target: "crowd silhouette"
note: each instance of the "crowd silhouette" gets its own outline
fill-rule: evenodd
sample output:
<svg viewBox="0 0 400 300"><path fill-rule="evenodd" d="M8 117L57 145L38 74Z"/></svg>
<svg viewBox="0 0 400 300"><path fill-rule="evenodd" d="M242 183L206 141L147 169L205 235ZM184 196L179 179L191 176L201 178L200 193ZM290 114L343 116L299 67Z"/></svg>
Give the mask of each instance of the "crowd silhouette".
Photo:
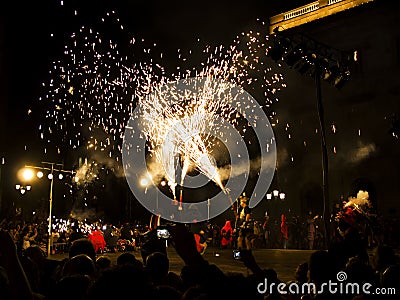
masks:
<svg viewBox="0 0 400 300"><path fill-rule="evenodd" d="M374 296L361 292L353 294L335 294L326 290L322 293L315 293L328 281L338 282L337 276L338 272L345 272L348 276L347 281L355 283L369 283L375 288L388 289L384 291L400 292L400 266L398 258L393 248L383 245L377 246L372 252L368 250L368 244L355 232L347 230L342 239L333 241L326 250L317 250L312 252L307 262L300 262L291 282L286 282L286 287L291 283L313 283L314 290L297 294L289 293L285 294L278 288L281 281L275 270L265 266L260 266L247 246L248 239L239 235L235 247L241 250L241 261L251 272L250 274L234 273L226 273L216 265L209 263L199 251L196 246L195 234L185 224L169 224L165 227L170 233L170 243L185 263L180 273L170 272L168 255L165 249L165 244L156 237L156 230L151 228L142 235L141 257L136 257L134 252L120 252L115 263L102 253L87 236L76 235L67 248L68 257L60 261L49 259L41 248L33 244L26 247L19 247L13 236L14 231L3 226L0 230L0 291L1 299L91 299L174 299L178 300L227 299L368 299ZM261 282L267 282L271 287L262 294L258 288ZM41 230L30 227L28 236L32 237ZM398 299L396 295L384 295L388 298Z"/></svg>

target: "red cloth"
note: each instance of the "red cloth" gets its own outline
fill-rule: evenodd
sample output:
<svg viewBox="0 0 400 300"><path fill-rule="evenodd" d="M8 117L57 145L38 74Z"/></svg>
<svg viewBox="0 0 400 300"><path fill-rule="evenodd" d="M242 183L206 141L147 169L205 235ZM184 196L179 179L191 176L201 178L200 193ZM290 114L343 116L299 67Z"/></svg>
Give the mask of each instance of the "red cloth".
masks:
<svg viewBox="0 0 400 300"><path fill-rule="evenodd" d="M199 234L195 233L194 236L196 244L197 251L200 253L202 252L204 247L200 244L200 238L201 238Z"/></svg>
<svg viewBox="0 0 400 300"><path fill-rule="evenodd" d="M91 241L95 248L95 252L97 253L100 248L103 252L106 245L106 243L103 235L101 231L95 230L90 233L88 237L90 241Z"/></svg>
<svg viewBox="0 0 400 300"><path fill-rule="evenodd" d="M282 213L281 220L281 235L282 239L284 239L288 240L288 226L286 222L286 216L283 214Z"/></svg>
<svg viewBox="0 0 400 300"><path fill-rule="evenodd" d="M229 219L221 229L220 233L222 237L221 242L221 246L226 247L224 246L228 246L232 241L232 238L233 230L231 226L231 221L230 223Z"/></svg>
<svg viewBox="0 0 400 300"><path fill-rule="evenodd" d="M351 207L346 207L346 208L343 214L343 220L352 226L356 224L356 215L354 211Z"/></svg>

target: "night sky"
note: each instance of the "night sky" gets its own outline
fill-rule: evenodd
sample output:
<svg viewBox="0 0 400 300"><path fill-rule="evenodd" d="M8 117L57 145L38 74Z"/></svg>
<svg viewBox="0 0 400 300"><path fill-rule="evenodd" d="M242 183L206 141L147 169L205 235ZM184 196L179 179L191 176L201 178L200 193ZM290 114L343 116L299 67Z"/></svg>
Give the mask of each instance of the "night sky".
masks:
<svg viewBox="0 0 400 300"><path fill-rule="evenodd" d="M8 4L8 10L1 9L1 54L0 58L1 74L1 156L5 158L3 177L3 202L21 201L14 188L16 171L25 164L38 164L42 161L63 161L68 168L76 168L76 157L93 155L80 148L68 150L67 144L60 145L62 154L57 154L56 147L47 146L40 136L39 126L51 120L44 121L44 106L38 99L47 93L42 82L48 82L53 62L62 59L65 48L70 42L71 34L83 26L98 30L105 40L109 39L119 45L122 52L129 56L129 36L139 41L143 38L148 46L156 44L157 50L163 53L162 62L167 70L176 68L183 62L177 58L178 49L182 53L208 46L229 45L240 33L261 28L260 22L276 14L299 6L309 1L234 1L203 1L199 2L177 1L173 3L162 1L48 1L21 1ZM381 203L383 198L391 198L382 206L385 213L395 213L397 208L396 201L399 179L398 162L399 141L387 133L399 108L397 102L392 100L383 107L376 107L378 97L358 92L355 97L351 92L359 82L356 77L356 83L340 90L328 85L323 85L330 169L331 203L338 202L341 196L345 198L355 194L360 187L367 187L373 200ZM287 193L287 206L298 212L310 209L321 211L321 158L319 129L315 95L315 86L312 78L301 75L283 65L279 66L270 59L271 67L282 73L287 87L277 94L279 101L272 104L266 111L276 113L274 121L278 120L275 129L278 153L278 168L273 185ZM117 216L125 205L106 197L100 202L110 214ZM100 19L113 10L118 15L119 23L101 23ZM111 195L121 178L106 184L104 195ZM256 91L252 92L261 105L267 101ZM201 62L201 55L193 54L191 65ZM125 186L116 197L126 198L128 193ZM261 216L266 208L263 202L257 210L257 214ZM58 206L59 211L70 208L71 203ZM46 191L46 186L35 195L42 198ZM391 180L385 179L380 173L386 172ZM136 211L143 211L138 204L134 204ZM142 54L136 54L135 60L140 60ZM103 183L96 183L98 188L104 188ZM269 31L266 25L262 30ZM121 23L125 29L120 30ZM251 193L250 186L246 192Z"/></svg>

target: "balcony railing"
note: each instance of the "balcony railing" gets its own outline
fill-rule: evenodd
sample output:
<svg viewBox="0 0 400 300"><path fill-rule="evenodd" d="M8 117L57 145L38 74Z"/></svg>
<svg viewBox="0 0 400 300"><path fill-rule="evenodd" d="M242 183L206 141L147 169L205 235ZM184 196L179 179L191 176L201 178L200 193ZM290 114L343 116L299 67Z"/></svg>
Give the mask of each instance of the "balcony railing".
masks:
<svg viewBox="0 0 400 300"><path fill-rule="evenodd" d="M319 9L319 5L318 1L313 3L294 10L288 11L290 12L285 13L283 19L286 20L290 19L315 11ZM341 1L343 0L339 0Z"/></svg>
<svg viewBox="0 0 400 300"><path fill-rule="evenodd" d="M281 31L301 25L345 10L350 9L355 7L376 0L319 0L292 10L277 15L270 18L270 33L274 33L278 27L280 32Z"/></svg>

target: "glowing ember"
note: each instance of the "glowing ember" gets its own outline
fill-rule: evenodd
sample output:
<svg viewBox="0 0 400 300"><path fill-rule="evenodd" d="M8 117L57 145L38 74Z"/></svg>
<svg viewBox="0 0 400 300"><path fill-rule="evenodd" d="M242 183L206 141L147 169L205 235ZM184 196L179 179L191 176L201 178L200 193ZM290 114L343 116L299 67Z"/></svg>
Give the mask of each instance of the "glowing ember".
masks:
<svg viewBox="0 0 400 300"><path fill-rule="evenodd" d="M230 47L206 47L203 52L206 58L197 68L187 69L178 66L175 73L167 73L162 65L162 53L157 54L155 49L144 45L144 40L138 41L130 37L128 45L123 45L124 50L136 54L138 50L143 53L137 62L133 55L123 55L117 43L104 37L91 27L82 26L79 31L71 34L69 42L65 45L63 57L53 63L49 80L42 84L46 92L40 99L44 109L45 121L39 128L41 137L46 144L44 152L52 140L56 146L59 155L64 149L83 148L88 151L99 151L120 163L122 141L126 124L134 108L140 106L143 116L142 129L148 143L148 151L158 164L164 168L162 172L176 200L176 177L178 161L183 160L183 167L181 175L181 186L190 167L192 166L216 183L226 194L216 161L212 154L218 140L225 140L230 137L223 136L224 131L218 119L228 120L229 125L238 126L239 115L236 109L240 102L236 101L237 93L236 86L251 89L258 85L263 91L267 106L277 100L276 92L286 86L282 81L282 75L273 72L271 68L265 66L265 44L269 37L256 32L243 33L235 39ZM174 83L187 79L188 85L193 77L202 79L201 86L197 86L195 90L185 89L180 90ZM115 11L100 19L103 24L114 26L120 22ZM183 64L191 59L180 53L178 57ZM222 135L216 136L206 132L211 127ZM117 27L121 34L127 34L121 25ZM261 104L253 103L254 107Z"/></svg>

